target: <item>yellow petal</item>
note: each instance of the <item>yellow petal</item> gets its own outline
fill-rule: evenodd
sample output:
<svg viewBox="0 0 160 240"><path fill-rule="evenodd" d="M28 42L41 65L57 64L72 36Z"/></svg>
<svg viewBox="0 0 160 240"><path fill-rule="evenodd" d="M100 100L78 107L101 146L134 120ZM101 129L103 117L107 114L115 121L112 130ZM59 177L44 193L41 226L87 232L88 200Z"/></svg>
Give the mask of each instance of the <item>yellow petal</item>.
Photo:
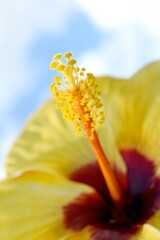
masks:
<svg viewBox="0 0 160 240"><path fill-rule="evenodd" d="M160 118L160 98L159 94L160 90L160 62L156 62L145 67L132 77L128 80L123 80L109 79L107 78L99 79L100 84L103 89L107 89L105 101L104 106L106 118L106 123L103 131L106 135L102 134L102 138L104 138L102 142L105 143L105 150L110 160L120 158L117 154L116 149L135 148L146 155L150 158L159 162L160 150L160 128L159 124ZM111 143L113 147L110 146L110 142Z"/></svg>
<svg viewBox="0 0 160 240"><path fill-rule="evenodd" d="M84 137L80 137L76 136L75 132L71 123L63 119L61 113L55 109L55 101L49 101L36 113L28 123L24 129L21 135L16 141L7 158L6 163L6 169L9 175L17 170L33 165L37 164L52 171L53 168L58 168L60 172L65 172L66 175L73 169L80 165L90 161L94 159L93 153L87 139Z"/></svg>
<svg viewBox="0 0 160 240"><path fill-rule="evenodd" d="M89 228L90 227L86 227L86 228L80 231L81 232L76 232L72 233L68 236L67 236L60 240L91 240L90 236L91 232Z"/></svg>
<svg viewBox="0 0 160 240"><path fill-rule="evenodd" d="M152 159L156 161L159 168L157 171L160 171L160 95L157 95L153 100L152 105L151 105L149 110L148 111L146 119L144 122L143 128L142 131L142 137L143 142L142 143L142 148L145 153ZM156 87L159 89L160 89L160 88Z"/></svg>
<svg viewBox="0 0 160 240"><path fill-rule="evenodd" d="M135 240L160 240L160 231L155 228L152 226L148 224L144 224L143 226L135 238L132 239Z"/></svg>
<svg viewBox="0 0 160 240"><path fill-rule="evenodd" d="M148 222L149 224L153 226L159 230L160 230L160 211L158 211Z"/></svg>
<svg viewBox="0 0 160 240"><path fill-rule="evenodd" d="M20 240L41 240L48 239L46 240L60 239L65 236L67 236L71 233L65 229L63 225L62 216L62 207L71 201L76 197L83 192L89 193L93 192L92 189L82 184L75 184L69 181L68 181L56 174L50 174L45 172L35 171L28 171L14 178L2 181L0 184L0 239L7 240L13 240L11 239Z"/></svg>

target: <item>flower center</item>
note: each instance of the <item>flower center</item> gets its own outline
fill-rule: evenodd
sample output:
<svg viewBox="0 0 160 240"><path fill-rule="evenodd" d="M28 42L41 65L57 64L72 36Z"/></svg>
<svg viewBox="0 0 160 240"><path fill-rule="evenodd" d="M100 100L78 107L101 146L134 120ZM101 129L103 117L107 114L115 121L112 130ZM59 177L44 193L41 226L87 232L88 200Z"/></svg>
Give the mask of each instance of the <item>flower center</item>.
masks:
<svg viewBox="0 0 160 240"><path fill-rule="evenodd" d="M49 64L51 69L56 70L63 75L54 77L54 81L51 85L50 88L57 103L56 107L62 111L64 118L74 122L74 125L78 133L84 131L88 137L98 162L111 196L116 205L118 210L121 212L121 210L123 199L119 184L113 171L106 157L102 148L96 132L96 129L103 123L105 118L102 109L102 103L99 97L99 93L97 89L97 85L95 83L95 77L90 73L85 73L85 69L81 68L75 67L76 60L72 59L72 53L68 52L62 56L62 54L58 54L53 57L53 61Z"/></svg>
<svg viewBox="0 0 160 240"><path fill-rule="evenodd" d="M103 177L97 162L93 162L82 167L73 172L70 176L71 180L89 185L96 191L92 194L82 194L67 205L63 207L64 219L64 223L66 228L76 231L80 230L88 226L90 226L92 230L93 239L99 240L100 239L106 240L119 239L124 240L132 238L142 224L146 222L159 208L160 200L160 178L154 176L155 167L153 162L137 151L133 149L127 150L120 151L127 167L127 174L122 173L115 168L114 170L125 198L123 212L123 219L117 214L117 210L111 199Z"/></svg>

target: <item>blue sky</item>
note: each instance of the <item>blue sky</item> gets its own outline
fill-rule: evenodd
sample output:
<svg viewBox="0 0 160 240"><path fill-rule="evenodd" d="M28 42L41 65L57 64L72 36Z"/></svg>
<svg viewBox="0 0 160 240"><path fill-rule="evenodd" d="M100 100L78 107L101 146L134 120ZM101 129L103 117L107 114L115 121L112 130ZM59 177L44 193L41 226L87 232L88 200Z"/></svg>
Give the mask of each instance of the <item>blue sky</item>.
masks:
<svg viewBox="0 0 160 240"><path fill-rule="evenodd" d="M0 175L3 176L3 169L2 165L6 155L15 139L21 131L26 121L33 112L46 100L50 98L49 85L52 79L53 72L50 71L48 67L53 55L60 52L72 51L77 59L80 66L85 66L87 70L98 75L112 75L122 77L128 77L145 64L160 59L160 32L159 27L160 17L159 13L160 5L160 0L100 0L96 1L92 0L41 0L37 1L27 0L1 0L0 5L0 72L1 76L0 81L1 86L0 105Z"/></svg>

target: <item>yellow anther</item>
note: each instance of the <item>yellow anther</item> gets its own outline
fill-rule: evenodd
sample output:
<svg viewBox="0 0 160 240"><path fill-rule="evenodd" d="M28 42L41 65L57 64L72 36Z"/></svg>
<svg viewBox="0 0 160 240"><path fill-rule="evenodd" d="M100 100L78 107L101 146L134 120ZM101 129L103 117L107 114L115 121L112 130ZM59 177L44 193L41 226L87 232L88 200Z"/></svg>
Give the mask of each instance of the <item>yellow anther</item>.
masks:
<svg viewBox="0 0 160 240"><path fill-rule="evenodd" d="M59 95L59 93L58 92L54 92L54 94L53 94L56 99Z"/></svg>
<svg viewBox="0 0 160 240"><path fill-rule="evenodd" d="M61 85L61 81L62 77L58 76L57 76L53 78L55 79L54 80L57 84L59 87ZM59 86L59 84L60 84L60 85Z"/></svg>
<svg viewBox="0 0 160 240"><path fill-rule="evenodd" d="M81 83L81 87L84 88L84 89L88 87L86 82L82 81Z"/></svg>
<svg viewBox="0 0 160 240"><path fill-rule="evenodd" d="M95 128L91 128L91 131L92 133L95 132Z"/></svg>
<svg viewBox="0 0 160 240"><path fill-rule="evenodd" d="M61 81L62 77L60 76L55 76L54 79L55 82L57 82Z"/></svg>
<svg viewBox="0 0 160 240"><path fill-rule="evenodd" d="M86 101L83 97L80 102L80 105L83 106L86 104Z"/></svg>
<svg viewBox="0 0 160 240"><path fill-rule="evenodd" d="M79 134L83 129L89 134L89 138L94 138L95 132L99 125L104 122L104 115L101 109L102 104L97 93L97 86L95 83L95 78L93 74L89 73L85 73L85 68L80 68L73 66L76 64L76 60L71 58L73 53L68 52L63 55L64 57L64 62L62 58L62 54L58 54L54 56L54 61L52 61L50 65L51 67L64 75L64 77L58 76L54 77L54 83L51 84L50 88L57 103L56 107L63 112L63 117L69 120L74 122L75 128Z"/></svg>
<svg viewBox="0 0 160 240"><path fill-rule="evenodd" d="M53 59L56 60L60 60L62 58L62 54L57 54L55 55L54 55Z"/></svg>
<svg viewBox="0 0 160 240"><path fill-rule="evenodd" d="M88 83L90 86L94 85L95 82L93 78L89 78L91 79L88 79Z"/></svg>
<svg viewBox="0 0 160 240"><path fill-rule="evenodd" d="M76 60L74 59L72 59L68 61L69 66L70 65L72 65L76 64Z"/></svg>
<svg viewBox="0 0 160 240"><path fill-rule="evenodd" d="M52 82L50 86L52 90L50 91L57 91L57 87L56 87L54 82Z"/></svg>
<svg viewBox="0 0 160 240"><path fill-rule="evenodd" d="M98 117L98 115L97 114L93 114L93 118L95 121Z"/></svg>
<svg viewBox="0 0 160 240"><path fill-rule="evenodd" d="M84 72L80 72L79 76L80 74L80 76L84 76Z"/></svg>
<svg viewBox="0 0 160 240"><path fill-rule="evenodd" d="M93 74L91 73L87 73L87 77L89 78L93 77Z"/></svg>
<svg viewBox="0 0 160 240"><path fill-rule="evenodd" d="M58 65L57 62L53 61L50 63L50 69L55 69L57 66Z"/></svg>
<svg viewBox="0 0 160 240"><path fill-rule="evenodd" d="M104 117L104 113L102 112L101 112L98 114L102 117Z"/></svg>
<svg viewBox="0 0 160 240"><path fill-rule="evenodd" d="M64 55L65 58L67 59L71 57L72 55L72 53L70 52L66 52Z"/></svg>
<svg viewBox="0 0 160 240"><path fill-rule="evenodd" d="M56 70L60 72L64 70L65 69L65 65L63 64L61 64L57 66Z"/></svg>
<svg viewBox="0 0 160 240"><path fill-rule="evenodd" d="M86 120L89 120L90 119L90 115L89 114L85 114L84 116Z"/></svg>
<svg viewBox="0 0 160 240"><path fill-rule="evenodd" d="M88 107L84 107L84 111L86 112L89 111Z"/></svg>
<svg viewBox="0 0 160 240"><path fill-rule="evenodd" d="M91 140L94 140L94 136L93 133L90 137Z"/></svg>
<svg viewBox="0 0 160 240"><path fill-rule="evenodd" d="M95 105L98 107L96 108L100 108L99 109L103 106L101 102L95 102Z"/></svg>
<svg viewBox="0 0 160 240"><path fill-rule="evenodd" d="M74 70L74 72L78 73L80 70L80 68L76 67Z"/></svg>
<svg viewBox="0 0 160 240"><path fill-rule="evenodd" d="M50 91L53 91L54 86L53 82L50 86Z"/></svg>
<svg viewBox="0 0 160 240"><path fill-rule="evenodd" d="M93 127L95 127L95 122L92 122L91 125Z"/></svg>

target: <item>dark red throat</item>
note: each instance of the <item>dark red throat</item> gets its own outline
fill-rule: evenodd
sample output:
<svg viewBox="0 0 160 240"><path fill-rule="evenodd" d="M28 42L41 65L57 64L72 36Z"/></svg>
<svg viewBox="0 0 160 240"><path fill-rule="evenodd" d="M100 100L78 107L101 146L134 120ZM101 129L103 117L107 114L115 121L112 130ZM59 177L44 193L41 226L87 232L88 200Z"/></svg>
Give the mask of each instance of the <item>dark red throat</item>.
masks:
<svg viewBox="0 0 160 240"><path fill-rule="evenodd" d="M146 158L146 157L135 150L120 150L127 167L127 173L123 174L116 168L114 170L124 196L123 217L117 214L117 210L113 204L100 169L96 161L86 165L77 170L70 175L70 180L90 185L95 190L93 194L82 194L72 202L63 208L64 216L64 223L66 228L75 231L81 230L87 226L90 226L92 230L91 239L100 240L115 240L119 239L123 240L130 239L136 232L142 224L146 222L160 207L160 178L155 176L155 169L154 162Z"/></svg>

